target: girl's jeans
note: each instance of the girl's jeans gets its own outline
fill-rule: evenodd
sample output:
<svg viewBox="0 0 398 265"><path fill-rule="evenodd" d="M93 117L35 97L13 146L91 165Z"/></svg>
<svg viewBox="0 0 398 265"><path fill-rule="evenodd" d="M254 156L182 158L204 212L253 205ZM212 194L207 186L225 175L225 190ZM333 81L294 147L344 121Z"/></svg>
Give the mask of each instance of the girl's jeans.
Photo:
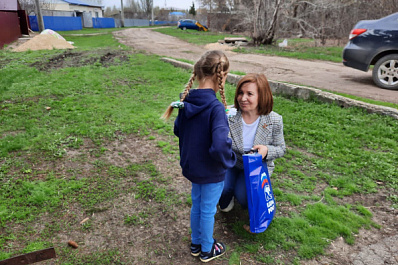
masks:
<svg viewBox="0 0 398 265"><path fill-rule="evenodd" d="M217 209L217 204L224 186L224 182L217 182L219 183L202 184L198 184L192 183L192 187L191 196L192 200L191 217L191 231L192 229L191 239L193 244L201 244L201 252L207 252L211 251L214 241L213 237L214 223L214 217L216 213Z"/></svg>

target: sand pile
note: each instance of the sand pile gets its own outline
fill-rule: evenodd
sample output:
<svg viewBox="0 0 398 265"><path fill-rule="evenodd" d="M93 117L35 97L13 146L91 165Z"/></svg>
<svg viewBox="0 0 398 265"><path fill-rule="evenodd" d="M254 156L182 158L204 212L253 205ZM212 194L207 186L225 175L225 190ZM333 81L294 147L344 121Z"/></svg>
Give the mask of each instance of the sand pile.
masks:
<svg viewBox="0 0 398 265"><path fill-rule="evenodd" d="M76 48L71 44L63 39L59 39L51 35L47 34L39 34L28 41L13 49L13 51L18 52L20 52L30 50L42 50L63 49L71 49Z"/></svg>

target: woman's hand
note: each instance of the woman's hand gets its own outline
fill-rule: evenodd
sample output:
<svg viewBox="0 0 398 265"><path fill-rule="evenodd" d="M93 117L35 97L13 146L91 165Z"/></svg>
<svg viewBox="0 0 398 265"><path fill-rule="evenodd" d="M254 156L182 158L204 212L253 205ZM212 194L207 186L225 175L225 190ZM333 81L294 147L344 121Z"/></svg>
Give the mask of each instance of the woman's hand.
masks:
<svg viewBox="0 0 398 265"><path fill-rule="evenodd" d="M257 152L262 155L262 159L264 159L267 155L268 151L268 147L264 145L256 145L252 147L254 148L252 149L256 149L258 150Z"/></svg>

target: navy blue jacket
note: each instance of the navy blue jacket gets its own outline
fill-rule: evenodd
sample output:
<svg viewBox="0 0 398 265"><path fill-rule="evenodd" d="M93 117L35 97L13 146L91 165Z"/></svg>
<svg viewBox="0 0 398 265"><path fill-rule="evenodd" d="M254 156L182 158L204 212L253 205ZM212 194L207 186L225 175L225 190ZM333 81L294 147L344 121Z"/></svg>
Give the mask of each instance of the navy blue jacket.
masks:
<svg viewBox="0 0 398 265"><path fill-rule="evenodd" d="M217 99L214 90L210 89L192 89L187 97L184 101L184 108L180 109L174 127L174 134L179 137L180 159L180 164L182 168L182 174L193 183L200 184L215 183L223 181L225 178L226 170L234 166L236 161L236 156L232 149L232 141L228 136L229 130L228 121L223 104Z"/></svg>

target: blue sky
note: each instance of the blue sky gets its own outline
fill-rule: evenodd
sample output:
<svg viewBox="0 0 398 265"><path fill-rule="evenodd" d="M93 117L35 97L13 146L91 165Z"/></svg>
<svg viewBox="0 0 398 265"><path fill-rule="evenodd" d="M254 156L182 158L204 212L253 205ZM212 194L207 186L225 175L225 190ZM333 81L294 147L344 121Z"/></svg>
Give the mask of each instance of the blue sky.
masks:
<svg viewBox="0 0 398 265"><path fill-rule="evenodd" d="M154 0L154 6L158 6L161 8L167 7L168 8L172 7L186 10L187 9L191 6L193 1L191 0ZM112 7L115 5L116 7L120 7L121 1L122 0L103 0L103 4L106 8L108 6ZM195 8L198 8L199 4L196 0L194 2L195 4ZM124 0L124 5L127 3L127 2L128 1Z"/></svg>

